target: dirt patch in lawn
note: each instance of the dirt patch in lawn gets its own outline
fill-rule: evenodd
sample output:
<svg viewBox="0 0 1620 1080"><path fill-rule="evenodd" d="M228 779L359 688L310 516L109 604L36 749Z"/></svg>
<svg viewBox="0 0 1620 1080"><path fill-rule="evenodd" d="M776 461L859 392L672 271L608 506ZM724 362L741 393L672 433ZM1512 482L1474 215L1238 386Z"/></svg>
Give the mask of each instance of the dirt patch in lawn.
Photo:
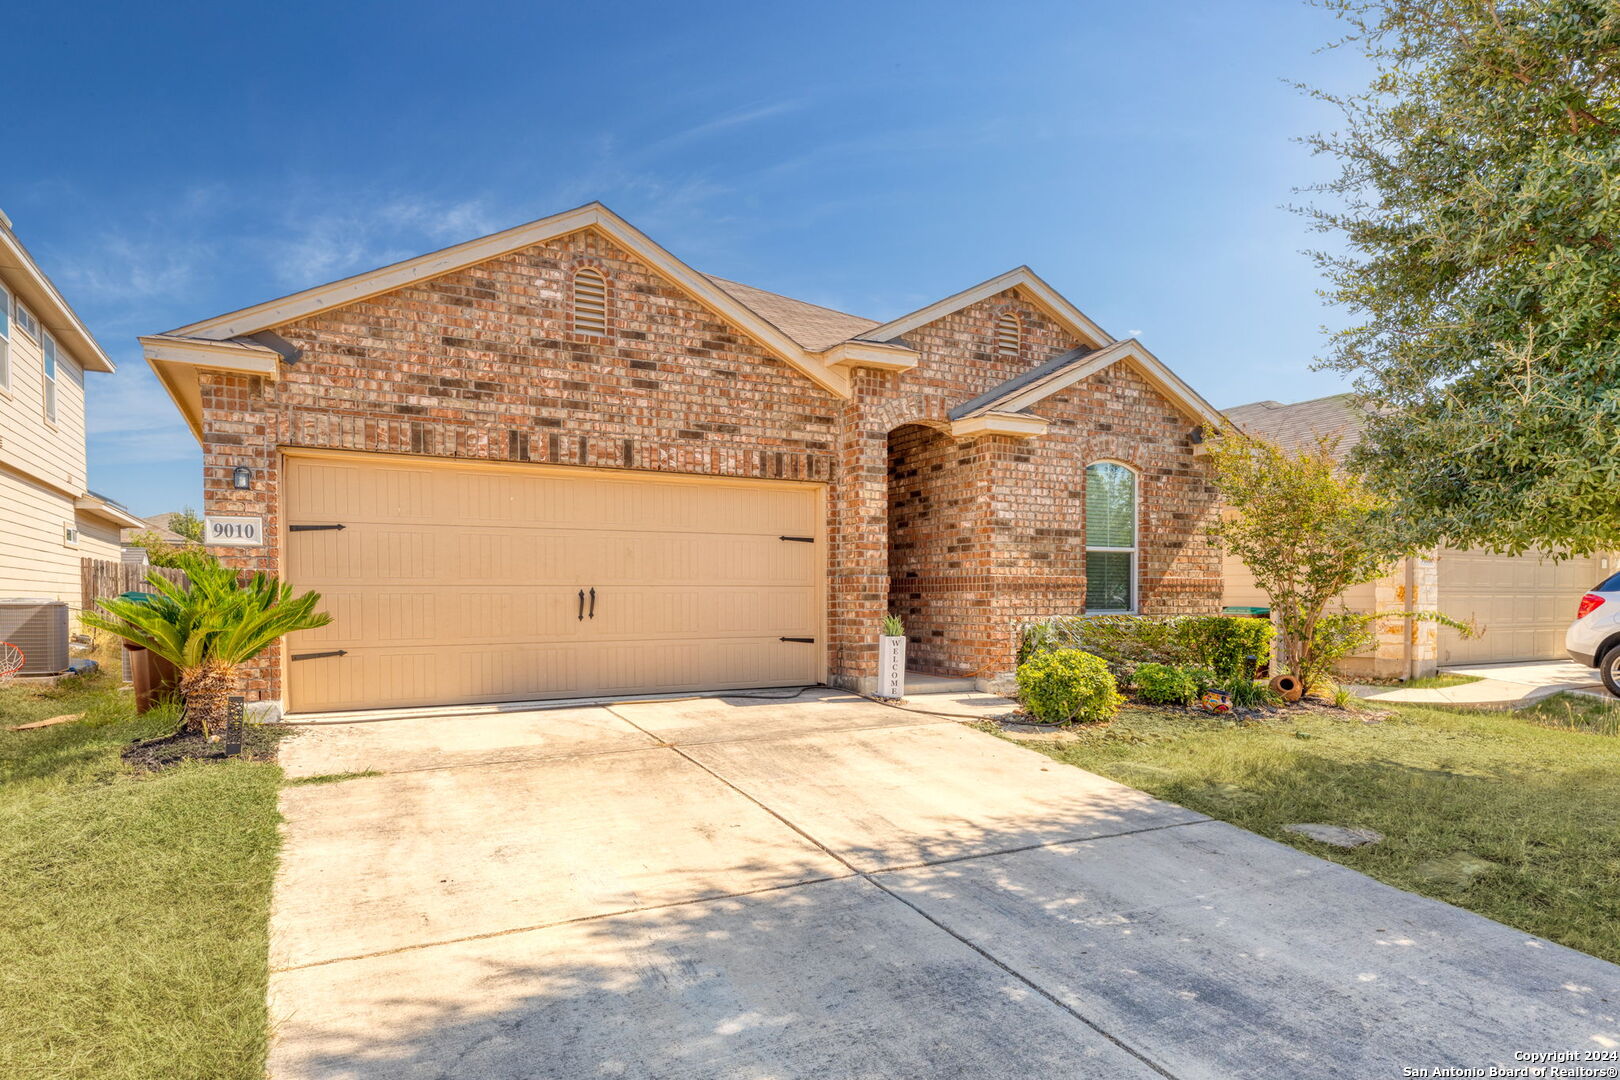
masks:
<svg viewBox="0 0 1620 1080"><path fill-rule="evenodd" d="M277 745L285 733L267 725L254 724L244 727L241 738L241 752L230 759L226 754L227 741L222 737L213 741L200 734L181 732L129 744L122 752L122 759L139 770L157 772L189 761L222 762L228 760L275 761Z"/></svg>

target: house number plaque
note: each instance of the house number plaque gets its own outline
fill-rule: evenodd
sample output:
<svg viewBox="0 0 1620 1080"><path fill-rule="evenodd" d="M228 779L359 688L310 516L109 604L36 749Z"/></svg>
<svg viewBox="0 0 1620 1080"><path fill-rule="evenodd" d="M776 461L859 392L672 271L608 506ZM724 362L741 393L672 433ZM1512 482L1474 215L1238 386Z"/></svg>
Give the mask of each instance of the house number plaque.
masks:
<svg viewBox="0 0 1620 1080"><path fill-rule="evenodd" d="M204 543L213 546L262 546L264 542L263 518L258 516L207 516L204 520Z"/></svg>

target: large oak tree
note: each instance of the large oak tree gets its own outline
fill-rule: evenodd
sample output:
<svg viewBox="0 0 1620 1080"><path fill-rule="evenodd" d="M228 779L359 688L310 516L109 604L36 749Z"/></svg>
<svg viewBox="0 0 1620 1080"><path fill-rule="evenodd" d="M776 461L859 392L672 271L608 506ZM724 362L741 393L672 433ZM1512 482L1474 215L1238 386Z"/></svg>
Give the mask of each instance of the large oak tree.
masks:
<svg viewBox="0 0 1620 1080"><path fill-rule="evenodd" d="M1580 553L1620 547L1620 3L1610 0L1327 0L1352 29L1346 43L1367 53L1378 74L1362 94L1317 94L1341 107L1342 127L1310 141L1343 165L1309 214L1342 244L1317 256L1330 281L1325 295L1352 311L1355 324L1336 334L1324 366L1354 375L1371 417L1355 460L1419 543L1483 544L1512 553L1541 546Z"/></svg>

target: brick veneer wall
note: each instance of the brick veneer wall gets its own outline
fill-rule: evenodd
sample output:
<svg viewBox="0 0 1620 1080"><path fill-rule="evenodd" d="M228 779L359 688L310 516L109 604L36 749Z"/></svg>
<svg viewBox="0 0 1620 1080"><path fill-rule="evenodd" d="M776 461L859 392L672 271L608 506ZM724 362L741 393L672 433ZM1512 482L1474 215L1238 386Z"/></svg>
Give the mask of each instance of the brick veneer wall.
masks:
<svg viewBox="0 0 1620 1080"><path fill-rule="evenodd" d="M252 569L279 571L279 447L320 448L833 482L841 403L611 243L594 233L581 233L276 328L278 333L303 351L297 363L282 365L279 381L204 372L201 383L205 437L205 502L210 513L263 514L271 545L259 550L215 549L223 558ZM609 336L571 334L568 316L572 273L580 266L596 266L610 281ZM279 657L272 650L252 670L247 690L253 699L279 699ZM255 470L252 491L232 491L230 473L239 464Z"/></svg>
<svg viewBox="0 0 1620 1080"><path fill-rule="evenodd" d="M987 439L960 443L938 429L907 424L889 435L888 500L888 608L907 623L908 668L932 674L963 675L977 671L988 612L995 547L990 521L989 486L979 465Z"/></svg>
<svg viewBox="0 0 1620 1080"><path fill-rule="evenodd" d="M205 503L211 514L263 514L271 544L258 550L215 549L234 564L279 573L279 447L316 448L804 480L828 483L829 665L835 682L864 687L875 677L877 624L890 605L891 431L921 421L941 425L949 408L1077 343L1012 292L988 299L905 335L923 356L917 370L901 374L857 369L849 402L823 391L604 238L586 231L276 328L303 353L274 380L206 372L201 375ZM1105 373L1035 409L1055 419L1051 436L1029 442L996 436L952 443L944 435L897 434L896 448L919 451L951 505L949 514L910 515L899 565L920 598L918 659L954 673L990 674L1011 667L1014 619L1076 608L1083 591L1080 488L1082 463L1098 453L1137 465L1144 474L1143 597L1150 611L1207 610L1219 602L1219 566L1199 531L1215 504L1187 437L1191 425L1135 375ZM570 333L571 274L584 265L599 269L609 281L608 335ZM273 649L250 671L249 697L279 700L279 657ZM1018 313L1025 328L1018 357L995 352L994 322L1007 310ZM255 472L250 491L231 489L231 471L242 464Z"/></svg>

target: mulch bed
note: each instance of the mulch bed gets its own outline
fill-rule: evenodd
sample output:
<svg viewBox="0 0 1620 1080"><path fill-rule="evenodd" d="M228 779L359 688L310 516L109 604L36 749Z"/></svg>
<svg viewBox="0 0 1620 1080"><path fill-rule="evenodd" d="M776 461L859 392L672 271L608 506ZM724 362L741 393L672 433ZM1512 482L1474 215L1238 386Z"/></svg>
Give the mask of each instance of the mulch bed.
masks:
<svg viewBox="0 0 1620 1080"><path fill-rule="evenodd" d="M183 732L135 742L123 749L122 759L143 771L157 772L189 761L220 762L228 760L225 754L225 740L209 741L203 735ZM242 734L242 750L235 760L274 761L276 754L276 746L283 733L262 725L255 724L244 727Z"/></svg>
<svg viewBox="0 0 1620 1080"><path fill-rule="evenodd" d="M1231 725L1279 720L1309 716L1366 723L1378 723L1394 714L1385 711L1340 708L1327 701L1314 698L1284 705L1235 708L1225 713L1212 713L1197 706L1151 705L1129 702L1123 705L1122 712L1145 711L1208 720L1219 720ZM1036 737L1044 734L1057 735L1088 731L1099 732L1111 727L1112 721L1089 724L1046 724L1035 719L1033 715L1021 711L1015 714L989 719L990 723L1009 734Z"/></svg>

